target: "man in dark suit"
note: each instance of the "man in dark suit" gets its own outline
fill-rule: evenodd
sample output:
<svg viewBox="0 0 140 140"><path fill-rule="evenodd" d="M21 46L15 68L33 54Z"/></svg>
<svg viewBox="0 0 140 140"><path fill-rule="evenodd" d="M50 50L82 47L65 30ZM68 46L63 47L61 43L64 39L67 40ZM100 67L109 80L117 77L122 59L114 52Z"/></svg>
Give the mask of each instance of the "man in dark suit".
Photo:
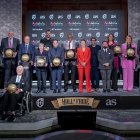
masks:
<svg viewBox="0 0 140 140"><path fill-rule="evenodd" d="M75 55L76 55L77 44L76 43L73 39L73 35L72 34L68 34L68 40L64 42L65 57L64 68L64 92L67 92L68 88L68 82L69 72L71 69L71 84L74 92L76 92L76 75L77 65L76 67L77 63L76 60L76 56L73 58L75 59L67 59L66 54L67 51L71 49L74 51L75 51Z"/></svg>
<svg viewBox="0 0 140 140"><path fill-rule="evenodd" d="M10 84L16 84L17 88L16 92L12 94L8 94L8 93L7 89L4 94L3 100L3 104L2 111L3 109L2 116L1 120L5 120L7 117L7 121L14 121L15 119L15 114L16 116L15 112L16 106L18 102L24 95L24 93L26 90L27 84L26 86L27 80L26 82L23 76L22 76L24 68L23 70L23 65L22 67L21 65L17 67L16 72L17 70L17 75L13 76L12 77L9 83Z"/></svg>
<svg viewBox="0 0 140 140"><path fill-rule="evenodd" d="M112 50L108 48L108 44L107 41L103 41L102 43L102 47L104 47L100 50L99 50L98 54L99 68L101 73L103 85L103 92L110 92L110 81L112 68L112 64L114 57L113 51Z"/></svg>
<svg viewBox="0 0 140 140"><path fill-rule="evenodd" d="M1 44L1 48L3 55L4 59L5 75L4 82L4 86L6 87L9 80L10 80L11 76L15 75L17 63L17 53L19 49L20 43L19 39L15 38L14 37L14 33L10 31L8 34L8 37L2 39ZM8 48L12 49L14 51L13 58L5 58L5 57L4 53L7 48L8 50Z"/></svg>
<svg viewBox="0 0 140 140"><path fill-rule="evenodd" d="M51 49L53 46L51 37L51 33L50 30L46 30L46 34L45 38L41 39L40 42L41 44L42 42L45 46L46 50L50 51L48 50ZM50 74L51 70L49 66L47 68L48 79L50 80L50 88L52 91L52 80L50 75L52 74ZM50 65L50 64L49 63L49 65Z"/></svg>
<svg viewBox="0 0 140 140"><path fill-rule="evenodd" d="M58 88L58 93L61 93L61 82L63 70L64 56L64 49L58 46L58 41L59 40L55 39L53 41L53 48L51 49L50 50L48 53L50 65L51 67L51 73L52 81L53 93L56 93L56 89ZM61 63L60 64L58 67L54 67L53 64L53 59L55 58L59 58ZM56 81L58 81L58 87L56 87Z"/></svg>
<svg viewBox="0 0 140 140"><path fill-rule="evenodd" d="M37 84L38 89L36 93L40 93L41 91L41 89L43 89L43 93L46 93L46 83L47 73L46 68L48 65L48 53L45 49L44 51L44 44L42 43L40 43L38 48L35 53L35 60L34 65L36 68L36 74L38 83ZM43 66L38 66L37 63L37 57L39 57L45 60L45 62ZM42 80L42 85L41 83Z"/></svg>
<svg viewBox="0 0 140 140"><path fill-rule="evenodd" d="M30 81L30 86L28 90L30 91L31 87L31 81L32 73L32 69L34 57L35 49L35 45L34 47L31 43L30 45L30 38L29 36L25 36L24 39L24 43L20 45L19 51L18 54L18 64L23 66L24 68L24 72L23 74L26 80L26 81ZM29 61L26 62L21 60L22 55L25 55L23 54L28 54L29 56Z"/></svg>
<svg viewBox="0 0 140 140"><path fill-rule="evenodd" d="M101 48L102 47L96 44L96 39L97 38L93 37L91 39L91 45L89 45L89 46L91 53L91 57L90 61L91 65L91 75L90 73L91 79L93 93L96 89L97 92L99 88L99 72L98 68L99 64L98 57L98 52ZM95 83L96 81L96 85Z"/></svg>

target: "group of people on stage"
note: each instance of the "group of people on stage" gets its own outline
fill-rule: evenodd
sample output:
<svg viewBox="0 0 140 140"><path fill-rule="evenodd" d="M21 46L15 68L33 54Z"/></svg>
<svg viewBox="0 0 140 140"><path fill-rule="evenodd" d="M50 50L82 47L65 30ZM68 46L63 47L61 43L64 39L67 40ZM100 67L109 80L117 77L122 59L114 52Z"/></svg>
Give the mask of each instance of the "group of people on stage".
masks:
<svg viewBox="0 0 140 140"><path fill-rule="evenodd" d="M47 76L49 76L50 82L50 87L53 91L53 93L61 93L61 85L63 70L64 68L64 92L68 92L69 78L69 71L71 74L71 79L70 77L72 88L73 88L73 92L77 92L76 85L76 79L77 71L78 69L79 85L79 92L82 93L83 91L83 81L85 76L86 82L86 91L87 93L91 92L98 91L99 87L99 83L100 75L101 73L101 77L103 84L103 92L110 92L111 88L117 91L119 86L117 85L118 79L118 73L121 69L122 66L123 76L123 91L132 91L133 87L134 72L136 59L138 57L137 52L137 46L133 43L131 35L127 35L125 43L120 46L121 52L117 53L114 48L119 45L114 41L114 34L109 34L107 40L103 41L101 46L96 43L96 38L94 37L91 38L91 45L87 46L86 40L82 38L79 44L74 40L72 33L68 34L68 39L63 43L63 47L59 46L59 42L57 39L51 40L51 34L50 30L46 30L46 38L41 39L37 49L30 42L30 37L25 35L24 39L24 43L20 44L20 41L16 38L14 38L14 32L9 32L7 38L3 38L1 42L1 50L4 66L5 71L4 86L6 88L12 76L15 75L17 65L23 66L24 70L23 75L27 82L28 80L27 88L30 92L32 84L32 67L35 67L36 71L37 81L38 81L37 85L37 89L36 93L40 93L43 90L44 93L46 93L46 82ZM10 48L13 52L12 57L7 57L5 52ZM128 55L128 49L131 49L133 55ZM43 58L43 65L40 65Z"/></svg>
<svg viewBox="0 0 140 140"><path fill-rule="evenodd" d="M4 65L5 74L4 79L4 89L5 93L3 99L3 104L2 109L3 111L1 120L5 120L7 117L9 121L13 121L15 118L15 114L16 104L20 98L24 97L24 91L31 91L32 83L32 69L34 66L36 70L37 82L37 89L36 93L39 93L43 90L44 93L46 93L46 82L47 76L49 76L50 82L50 89L53 90L53 93L61 93L61 84L63 71L64 69L64 92L68 92L69 80L69 73L71 73L71 79L70 77L73 92L77 92L76 83L76 77L78 71L79 85L79 93L83 93L83 82L85 76L86 82L86 92L88 93L98 91L99 86L100 73L103 85L103 92L110 92L111 87L114 91L118 91L118 74L122 67L123 77L123 91L131 91L133 88L134 75L134 71L136 64L136 59L138 58L137 49L137 45L133 43L131 35L126 36L126 42L120 46L115 42L113 34L109 34L107 40L102 42L101 46L96 43L96 38L94 37L91 38L91 45L87 46L86 40L82 38L79 45L74 41L72 33L68 34L68 39L63 43L63 47L59 47L59 42L57 39L51 40L51 31L47 29L45 38L41 39L37 49L30 42L30 37L25 35L24 39L24 43L20 44L20 41L16 38L14 38L14 32L9 32L7 38L3 38L1 42L1 48L0 46L1 55ZM7 88L9 84L13 84L16 83L17 87L16 94L7 94ZM10 99L10 105L8 108L9 102Z"/></svg>

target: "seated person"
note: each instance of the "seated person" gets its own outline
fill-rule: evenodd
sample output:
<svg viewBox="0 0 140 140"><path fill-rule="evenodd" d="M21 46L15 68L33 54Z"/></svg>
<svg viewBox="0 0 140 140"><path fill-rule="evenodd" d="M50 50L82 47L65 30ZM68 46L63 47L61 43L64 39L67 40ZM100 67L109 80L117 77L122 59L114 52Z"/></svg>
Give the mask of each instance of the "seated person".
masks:
<svg viewBox="0 0 140 140"><path fill-rule="evenodd" d="M16 84L17 88L16 92L11 94L8 93L7 89L5 89L5 92L3 98L2 114L1 120L3 120L7 119L7 121L11 121L10 122L15 120L16 119L15 114L16 116L15 112L16 106L19 100L22 99L23 95L24 97L24 93L26 90L26 84L25 86L26 81L25 81L23 76L22 76L24 68L23 70L23 66L19 65L16 70L17 75L13 76L10 81L9 84Z"/></svg>

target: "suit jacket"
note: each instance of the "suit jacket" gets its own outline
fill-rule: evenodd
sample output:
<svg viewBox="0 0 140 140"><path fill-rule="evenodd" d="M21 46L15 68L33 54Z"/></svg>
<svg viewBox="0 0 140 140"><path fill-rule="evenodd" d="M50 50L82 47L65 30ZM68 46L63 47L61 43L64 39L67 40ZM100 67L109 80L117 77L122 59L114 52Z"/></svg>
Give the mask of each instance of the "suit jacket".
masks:
<svg viewBox="0 0 140 140"><path fill-rule="evenodd" d="M53 48L50 49L48 53L49 61L49 63L52 63L53 59L53 58L58 57L61 59L61 63L64 63L64 49L58 46L57 49Z"/></svg>
<svg viewBox="0 0 140 140"><path fill-rule="evenodd" d="M101 48L101 46L97 45L94 47L92 47L92 45L87 46L90 48L91 54L91 59L90 60L91 66L98 66L99 65L98 58L98 52Z"/></svg>
<svg viewBox="0 0 140 140"><path fill-rule="evenodd" d="M21 59L21 57L24 53L28 53L30 56L30 61L33 61L34 60L35 46L34 46L31 44L29 44L28 49L27 51L24 43L22 44L21 44L19 49L18 56L18 61L22 60Z"/></svg>
<svg viewBox="0 0 140 140"><path fill-rule="evenodd" d="M89 46L88 48L87 46L84 52L83 52L81 47L80 46L77 50L77 58L78 64L78 68L83 68L82 63L85 62L86 64L86 68L90 68L91 67L90 62L91 54Z"/></svg>
<svg viewBox="0 0 140 140"><path fill-rule="evenodd" d="M28 86L27 88L28 84L25 83L27 83L23 76L21 76L20 83L16 83L16 81L17 75L14 76L12 76L9 82L9 84L16 84L18 88L22 89L24 93L26 91L27 91Z"/></svg>
<svg viewBox="0 0 140 140"><path fill-rule="evenodd" d="M124 45L123 43L121 47L122 51L122 57L121 62L122 68L126 68L127 64L127 60L128 61L126 57L125 57L127 54L127 45L125 42ZM135 54L137 57L137 45L133 43L131 46L131 47L135 49ZM135 68L136 63L135 65L135 59L132 60L132 66L134 70Z"/></svg>
<svg viewBox="0 0 140 140"><path fill-rule="evenodd" d="M77 46L77 44L73 39L71 43L73 44L71 46L73 47L71 48L70 49L74 49L75 51L76 53L77 51L78 44ZM69 41L65 41L63 45L65 51L69 50L69 46ZM70 62L74 65L76 65L76 60L68 61L70 60L65 59L65 65L68 65Z"/></svg>
<svg viewBox="0 0 140 140"><path fill-rule="evenodd" d="M112 69L113 65L112 67L112 63L114 59L114 55L112 50L111 49L107 49L107 52L104 51L102 47L101 51L100 49L98 53L99 69ZM103 65L105 63L109 63L109 66L107 67Z"/></svg>
<svg viewBox="0 0 140 140"><path fill-rule="evenodd" d="M1 49L3 53L5 50L5 49L9 48L9 38L7 37L5 38L3 38L1 42ZM20 43L19 39L15 38L13 38L13 49L16 53L19 49Z"/></svg>

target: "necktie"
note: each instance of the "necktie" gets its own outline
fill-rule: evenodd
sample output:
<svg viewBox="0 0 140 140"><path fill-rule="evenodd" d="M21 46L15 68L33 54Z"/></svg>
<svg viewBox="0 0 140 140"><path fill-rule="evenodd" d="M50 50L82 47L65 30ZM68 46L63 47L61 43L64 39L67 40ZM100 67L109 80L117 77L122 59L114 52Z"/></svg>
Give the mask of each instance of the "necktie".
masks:
<svg viewBox="0 0 140 140"><path fill-rule="evenodd" d="M69 40L69 50L70 48L71 40L70 42Z"/></svg>
<svg viewBox="0 0 140 140"><path fill-rule="evenodd" d="M26 50L26 54L28 51L28 45L25 45L26 47L25 46Z"/></svg>
<svg viewBox="0 0 140 140"><path fill-rule="evenodd" d="M12 39L10 37L9 48L12 48Z"/></svg>

